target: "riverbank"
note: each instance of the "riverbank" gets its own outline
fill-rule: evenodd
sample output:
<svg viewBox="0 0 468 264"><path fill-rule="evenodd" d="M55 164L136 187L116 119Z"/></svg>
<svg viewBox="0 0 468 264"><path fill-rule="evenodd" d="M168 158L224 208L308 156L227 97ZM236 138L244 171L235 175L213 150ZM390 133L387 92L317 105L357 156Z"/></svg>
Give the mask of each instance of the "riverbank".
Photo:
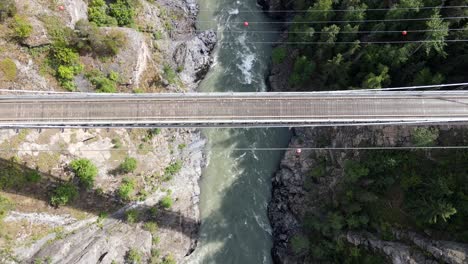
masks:
<svg viewBox="0 0 468 264"><path fill-rule="evenodd" d="M164 259L180 262L196 248L200 221L199 212L199 181L204 163L205 140L197 129L112 129L67 130L36 130L2 131L0 138L2 149L11 150L2 152L2 167L17 168L18 177L36 168L40 175L38 180L22 182L10 179L8 174L0 175L2 206L9 204L2 213L0 239L0 259L2 263L45 261L53 263L104 263L132 261L128 258L138 258L142 261L155 262ZM123 45L114 56L102 58L90 51L80 51L77 61L84 69L72 79L77 91L94 91L105 85L122 92L193 92L212 64L211 53L216 43L216 35L213 31L196 32L195 24L198 7L195 1L135 1L135 25L131 27L108 26L104 30L126 37ZM66 1L61 5L43 5L39 1L16 2L17 15L25 18L32 28L31 36L18 42L9 38L10 30L6 25L14 23L10 17L0 30L7 33L1 39L0 61L12 61L16 74L5 79L0 71L0 86L11 89L28 90L49 90L62 91L63 87L47 60L49 51L55 44L56 30L65 31L80 20L88 20L88 3L83 1ZM86 158L98 168L92 189L81 188L79 181L70 168L71 160ZM79 195L64 206L50 206L50 196L66 181L77 186ZM130 171L123 172L119 169L127 158L135 159L136 167ZM71 51L78 48L68 43Z"/></svg>

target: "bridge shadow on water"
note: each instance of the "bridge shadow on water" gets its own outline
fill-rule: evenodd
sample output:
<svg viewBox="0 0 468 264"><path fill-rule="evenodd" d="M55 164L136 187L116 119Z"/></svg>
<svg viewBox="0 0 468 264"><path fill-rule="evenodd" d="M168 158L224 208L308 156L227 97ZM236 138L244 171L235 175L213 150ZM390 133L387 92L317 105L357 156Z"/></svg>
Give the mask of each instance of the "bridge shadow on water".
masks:
<svg viewBox="0 0 468 264"><path fill-rule="evenodd" d="M53 209L49 202L55 188L63 183L70 182L78 186L79 193L77 197L70 203L66 207L77 209L77 210L97 215L105 212L108 216L125 222L125 213L121 209L127 205L119 199L117 193L104 193L98 189L88 190L79 186L76 178L68 181L48 173L43 173L18 162L13 159L0 159L0 191L9 194L22 196L42 201L48 204L49 209ZM142 222L149 221L155 221L160 228L175 230L193 239L198 235L193 232L195 226L199 225L199 221L187 217L178 212L165 209L157 206L157 214L155 215L150 212L151 207L145 206L138 206L139 215L138 219ZM40 180L35 183L33 179L33 175L38 173L41 175ZM20 201L21 197L19 197L14 202ZM56 213L62 213L58 208ZM33 210L40 208L33 208Z"/></svg>

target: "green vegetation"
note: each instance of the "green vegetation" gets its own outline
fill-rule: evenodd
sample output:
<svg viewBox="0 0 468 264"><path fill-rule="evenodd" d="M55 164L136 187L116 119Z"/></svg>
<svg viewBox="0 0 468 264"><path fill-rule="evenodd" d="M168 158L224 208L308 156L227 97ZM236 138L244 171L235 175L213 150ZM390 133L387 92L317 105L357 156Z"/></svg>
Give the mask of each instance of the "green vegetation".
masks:
<svg viewBox="0 0 468 264"><path fill-rule="evenodd" d="M296 235L291 238L291 245L292 249L295 254L299 254L304 251L309 249L309 242L308 238L302 235Z"/></svg>
<svg viewBox="0 0 468 264"><path fill-rule="evenodd" d="M163 68L163 75L164 79L166 79L169 83L170 84L175 84L177 80L177 74L172 67L166 64Z"/></svg>
<svg viewBox="0 0 468 264"><path fill-rule="evenodd" d="M129 157L127 156L124 161L120 164L119 169L121 172L126 173L130 173L135 171L137 167L137 161L135 158Z"/></svg>
<svg viewBox="0 0 468 264"><path fill-rule="evenodd" d="M76 186L71 183L61 183L52 193L52 195L50 199L50 203L54 206L62 206L67 204L73 201L78 195L78 191L76 187Z"/></svg>
<svg viewBox="0 0 468 264"><path fill-rule="evenodd" d="M113 148L118 149L122 147L122 143L120 139L119 138L116 138L112 139L111 143L114 145Z"/></svg>
<svg viewBox="0 0 468 264"><path fill-rule="evenodd" d="M117 0L113 3L108 6L104 0L92 0L89 5L88 9L88 13L89 21L94 23L98 26L134 26L135 9L135 5L134 1L128 0Z"/></svg>
<svg viewBox="0 0 468 264"><path fill-rule="evenodd" d="M110 7L109 14L116 19L118 25L121 26L132 26L134 23L135 10L130 0L117 0L116 2L110 5Z"/></svg>
<svg viewBox="0 0 468 264"><path fill-rule="evenodd" d="M97 27L94 23L90 23L83 20L79 20L76 25L77 32L76 41L74 44L80 51L94 54L99 57L111 57L116 55L119 53L120 49L126 46L128 42L128 39L124 32L116 29L104 30Z"/></svg>
<svg viewBox="0 0 468 264"><path fill-rule="evenodd" d="M172 254L168 254L162 261L161 264L176 264L176 262Z"/></svg>
<svg viewBox="0 0 468 264"><path fill-rule="evenodd" d="M126 259L126 263L137 264L143 263L142 262L142 253L136 249L132 248L127 252Z"/></svg>
<svg viewBox="0 0 468 264"><path fill-rule="evenodd" d="M412 136L412 141L415 146L429 146L434 145L439 135L439 132L437 128L430 128L421 127L414 129L414 130L411 136Z"/></svg>
<svg viewBox="0 0 468 264"><path fill-rule="evenodd" d="M296 43L292 45L281 45L272 51L272 61L274 65L290 59L295 62L290 66L289 89L297 91L320 90L342 90L362 88L377 89L384 87L392 87L460 82L466 80L466 69L468 65L465 54L468 44L455 41L467 39L467 34L454 29L467 27L468 20L447 18L466 15L464 8L433 9L421 7L432 7L439 4L431 0L406 0L389 2L368 0L301 0L291 2L292 10L309 10L295 13L288 28L286 41ZM404 228L464 242L468 242L468 227L466 221L468 214L468 195L466 159L468 152L461 150L449 150L403 151L359 152L359 160L349 160L344 165L344 176L333 190L332 198L319 209L315 208L302 219L305 237L291 239L291 249L299 255L306 254L305 259L320 263L386 263L384 259L363 249L352 246L340 237L349 230L366 230L378 235L382 239L393 239L392 228ZM411 134L411 143L415 146L432 146L441 142L439 130L432 128L415 128ZM326 161L319 157L313 157L317 162L310 170L304 182L305 189L309 189L326 175ZM454 0L446 3L444 7L457 6L464 1ZM466 135L462 134L457 141L460 145L465 141ZM395 20L391 24L374 20ZM401 42L375 44L368 42ZM320 145L327 146L330 142Z"/></svg>
<svg viewBox="0 0 468 264"><path fill-rule="evenodd" d="M181 150L185 149L187 146L185 143L180 144L178 145L178 149Z"/></svg>
<svg viewBox="0 0 468 264"><path fill-rule="evenodd" d="M21 162L14 157L8 161L4 161L0 163L0 190L9 189L13 189L15 190L20 189L31 184L38 183L41 179L41 174L37 171L23 167L18 163Z"/></svg>
<svg viewBox="0 0 468 264"><path fill-rule="evenodd" d="M76 159L71 162L70 165L71 168L75 174L79 179L81 184L88 189L93 187L94 183L94 180L98 173L98 171L97 167L93 164L91 160L82 158L80 159Z"/></svg>
<svg viewBox="0 0 468 264"><path fill-rule="evenodd" d="M105 1L103 0L93 0L89 2L88 11L88 17L89 21L94 23L98 26L108 26L117 25L117 20L114 18L108 15L108 7Z"/></svg>
<svg viewBox="0 0 468 264"><path fill-rule="evenodd" d="M51 51L50 65L56 71L56 75L57 79L64 88L70 91L74 91L76 88L74 81L74 77L78 74L83 70L83 65L79 61L79 55L75 49L63 46L59 43L58 46L54 46L54 47Z"/></svg>
<svg viewBox="0 0 468 264"><path fill-rule="evenodd" d="M153 234L157 232L158 230L158 226L156 222L146 222L143 227L146 230Z"/></svg>
<svg viewBox="0 0 468 264"><path fill-rule="evenodd" d="M7 215L9 211L13 209L13 203L8 199L7 198L0 195L0 225L3 218Z"/></svg>
<svg viewBox="0 0 468 264"><path fill-rule="evenodd" d="M272 54L272 60L274 64L279 64L283 62L287 55L287 51L286 48L282 47L277 47L273 49Z"/></svg>
<svg viewBox="0 0 468 264"><path fill-rule="evenodd" d="M16 13L17 12L14 0L2 0L0 3L0 22L6 21L5 20L9 17L13 17Z"/></svg>
<svg viewBox="0 0 468 264"><path fill-rule="evenodd" d="M164 173L163 179L164 181L168 181L170 180L181 170L182 166L182 162L179 160L176 161L171 163L170 163L168 167L165 168Z"/></svg>
<svg viewBox="0 0 468 264"><path fill-rule="evenodd" d="M95 87L97 92L106 93L115 93L117 90L117 81L119 80L119 76L118 73L112 72L105 76L99 71L92 71L88 73L87 72L86 76Z"/></svg>
<svg viewBox="0 0 468 264"><path fill-rule="evenodd" d="M161 199L159 203L163 208L168 209L173 206L173 202L172 198L168 195L167 195L165 196Z"/></svg>
<svg viewBox="0 0 468 264"><path fill-rule="evenodd" d="M132 196L136 186L136 182L132 179L128 178L124 178L122 181L121 185L119 186L118 193L119 196L122 200L127 201L131 200Z"/></svg>
<svg viewBox="0 0 468 264"><path fill-rule="evenodd" d="M459 57L466 48L466 43L446 42L447 39L466 39L466 32L452 31L450 29L467 27L467 19L443 19L447 17L464 16L463 8L438 9L420 8L434 6L435 2L431 0L408 0L389 3L382 1L361 0L357 1L339 0L302 0L293 2L293 9L310 10L310 12L298 12L291 21L295 22L288 28L288 42L297 42L297 45L287 45L299 53L289 82L295 90L307 90L311 87L317 90L342 90L356 88L378 88L390 86L426 85L444 82L450 83L466 79L466 74L462 69L468 68L468 61ZM281 46L274 49L272 57L274 63L280 62L283 54ZM421 19L421 21L398 21L390 23L375 21L360 22L365 20L394 19L409 19ZM376 42L407 41L409 43L393 44L371 44L365 42ZM464 1L454 0L445 6L456 6ZM334 21L352 21L348 23L334 23ZM338 12L337 10L355 10L351 12ZM403 30L408 30L407 36L401 34ZM428 41L423 43L411 42L420 40ZM369 10L381 8L379 12ZM317 44L310 45L311 41Z"/></svg>
<svg viewBox="0 0 468 264"><path fill-rule="evenodd" d="M30 183L38 183L41 179L42 178L40 173L38 171L34 170L29 170L30 171L26 171L24 174L26 181Z"/></svg>
<svg viewBox="0 0 468 264"><path fill-rule="evenodd" d="M3 72L4 79L8 81L12 81L16 79L17 72L17 68L16 65L12 59L8 58L7 58L0 61L0 71Z"/></svg>
<svg viewBox="0 0 468 264"><path fill-rule="evenodd" d="M130 209L125 212L125 218L127 222L131 224L135 223L139 221L139 215L140 215L138 210L134 209Z"/></svg>
<svg viewBox="0 0 468 264"><path fill-rule="evenodd" d="M16 15L13 17L13 21L11 25L14 35L14 37L21 40L24 39L28 38L31 34L33 29L32 25L30 24L26 17Z"/></svg>

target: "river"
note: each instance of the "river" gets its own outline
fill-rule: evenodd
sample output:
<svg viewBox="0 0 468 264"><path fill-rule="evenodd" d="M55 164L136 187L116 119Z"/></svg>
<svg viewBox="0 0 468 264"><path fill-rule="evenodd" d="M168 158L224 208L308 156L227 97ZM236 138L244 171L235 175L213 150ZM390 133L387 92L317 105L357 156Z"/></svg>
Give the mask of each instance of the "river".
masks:
<svg viewBox="0 0 468 264"><path fill-rule="evenodd" d="M271 190L271 177L278 168L283 152L277 151L242 151L237 148L285 147L289 144L290 130L277 128L263 129L258 128L246 129L239 128L227 129L203 129L202 133L207 139L207 165L203 173L201 183L200 209L202 221L198 246L189 259L188 263L230 263L255 264L272 262L270 252L272 246L271 229L267 215L267 208ZM200 8L198 23L198 29L214 29L218 31L218 44L215 53L215 63L199 87L199 92L241 92L266 91L265 77L267 73L271 50L271 45L251 42L261 42L276 41L278 36L274 34L255 33L251 31L277 31L276 24L254 22L266 22L270 21L260 10L255 1L249 0L230 1L226 0L199 0ZM243 25L245 21L249 22L248 26Z"/></svg>

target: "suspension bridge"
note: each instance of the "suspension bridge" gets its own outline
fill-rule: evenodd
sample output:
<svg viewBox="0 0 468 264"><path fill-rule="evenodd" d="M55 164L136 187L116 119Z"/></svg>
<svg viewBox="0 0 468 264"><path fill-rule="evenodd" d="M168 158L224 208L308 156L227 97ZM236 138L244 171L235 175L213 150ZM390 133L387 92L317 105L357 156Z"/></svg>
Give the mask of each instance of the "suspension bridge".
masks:
<svg viewBox="0 0 468 264"><path fill-rule="evenodd" d="M237 93L133 94L90 94L68 93L15 95L0 95L0 128L61 128L124 127L128 128L139 127L285 127L341 125L403 124L464 122L468 121L468 91L336 91L332 92L296 92L292 93L282 92Z"/></svg>

